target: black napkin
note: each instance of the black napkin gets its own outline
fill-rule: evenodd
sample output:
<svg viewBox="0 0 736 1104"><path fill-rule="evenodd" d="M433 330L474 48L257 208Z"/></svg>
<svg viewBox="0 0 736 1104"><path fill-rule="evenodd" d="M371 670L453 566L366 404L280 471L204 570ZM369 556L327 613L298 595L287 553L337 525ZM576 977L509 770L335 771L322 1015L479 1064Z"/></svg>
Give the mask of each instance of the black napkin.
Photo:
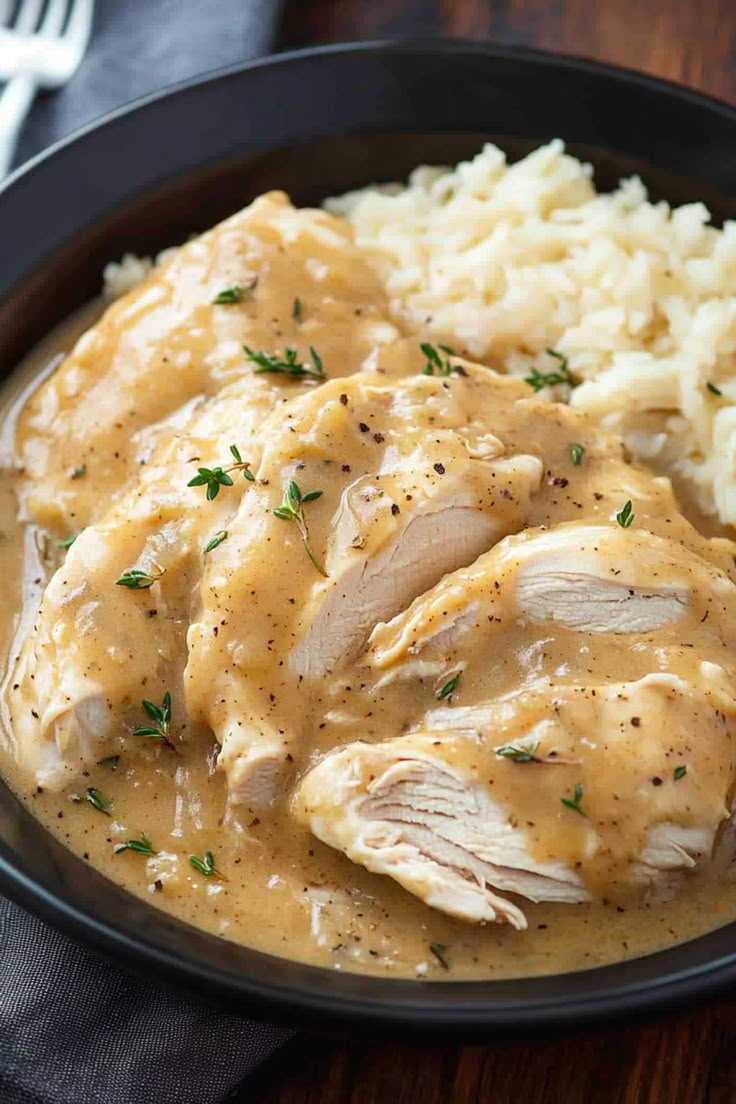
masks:
<svg viewBox="0 0 736 1104"><path fill-rule="evenodd" d="M250 1022L173 994L120 971L0 897L0 1102L13 1104L216 1104L292 1033L288 1029ZM91 120L132 99L198 73L268 52L280 6L279 0L241 0L227 4L205 0L98 0L93 40L79 72L62 91L38 99L24 132L16 156L16 165Z"/></svg>
<svg viewBox="0 0 736 1104"><path fill-rule="evenodd" d="M289 1029L251 1022L181 997L122 972L51 929L4 899L0 899L0 1099L3 1104L219 1104L238 1083L293 1033Z"/></svg>
<svg viewBox="0 0 736 1104"><path fill-rule="evenodd" d="M39 95L24 129L16 153L16 166L64 136L125 103L192 76L267 53L272 46L283 0L236 0L227 4L217 0L97 0L93 33L88 52L73 79L60 91Z"/></svg>

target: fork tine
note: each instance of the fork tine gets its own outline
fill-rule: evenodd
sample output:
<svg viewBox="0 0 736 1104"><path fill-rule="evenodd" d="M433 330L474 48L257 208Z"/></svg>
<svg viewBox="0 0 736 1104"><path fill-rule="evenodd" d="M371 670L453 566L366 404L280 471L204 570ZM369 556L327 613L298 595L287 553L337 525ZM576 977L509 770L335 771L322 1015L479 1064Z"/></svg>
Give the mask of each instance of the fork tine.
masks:
<svg viewBox="0 0 736 1104"><path fill-rule="evenodd" d="M27 34L33 33L37 26L42 9L44 0L20 0L20 5L18 9L13 27L18 33Z"/></svg>
<svg viewBox="0 0 736 1104"><path fill-rule="evenodd" d="M68 6L66 0L48 0L45 12L41 23L39 27L38 32L41 36L46 37L58 36L65 21Z"/></svg>
<svg viewBox="0 0 736 1104"><path fill-rule="evenodd" d="M92 29L94 9L94 0L71 0L71 9L66 30L63 37L76 51L80 60L85 53Z"/></svg>

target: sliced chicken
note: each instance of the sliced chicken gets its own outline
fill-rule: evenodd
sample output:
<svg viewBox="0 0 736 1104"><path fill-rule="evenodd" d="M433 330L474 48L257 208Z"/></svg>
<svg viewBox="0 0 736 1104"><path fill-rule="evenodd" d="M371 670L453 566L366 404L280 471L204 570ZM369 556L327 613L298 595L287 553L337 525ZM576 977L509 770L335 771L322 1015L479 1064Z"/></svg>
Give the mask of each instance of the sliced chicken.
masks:
<svg viewBox="0 0 736 1104"><path fill-rule="evenodd" d="M564 524L551 530L530 530L506 538L470 566L447 576L389 623L378 625L371 636L371 661L376 668L404 678L435 674L458 661L460 653L469 656L483 649L498 647L511 622L519 633L525 619L553 622L567 630L611 636L652 634L665 629L679 642L717 633L716 647L736 643L732 629L736 616L736 586L724 572L676 540L669 540L640 529L625 530L618 526Z"/></svg>
<svg viewBox="0 0 736 1104"><path fill-rule="evenodd" d="M303 777L293 799L294 813L317 837L375 873L388 874L429 905L468 920L505 920L517 927L526 926L522 910L499 894L510 893L532 900L573 902L643 881L654 883L712 853L718 828L730 816L727 800L736 780L736 704L724 700L729 683L725 672L704 671L708 694L670 675L650 675L636 682L593 686L541 687L469 708L442 707L430 712L418 732L378 744L354 743L328 754Z"/></svg>
<svg viewBox="0 0 736 1104"><path fill-rule="evenodd" d="M713 565L683 548L678 542L656 537L641 528L631 532L618 526L562 526L531 541L518 542L513 549L518 558L515 597L519 613L537 620L552 620L568 628L594 633L651 633L672 622L685 619L691 606L698 619L714 609L722 617L736 612L736 586Z"/></svg>
<svg viewBox="0 0 736 1104"><path fill-rule="evenodd" d="M536 901L580 902L589 897L580 876L561 863L537 863L528 851L523 834L481 786L469 783L442 759L433 736L420 733L376 745L352 744L328 755L304 777L292 801L295 814L320 839L375 873L389 875L427 904L464 920L508 922L518 929L527 927L521 908L494 890L518 894Z"/></svg>
<svg viewBox="0 0 736 1104"><path fill-rule="evenodd" d="M205 545L227 525L249 483L235 470L232 487L222 487L215 500L207 500L204 487L187 486L199 463L234 462L228 445L252 434L256 424L273 405L273 386L265 382L237 381L213 401L202 403L183 430L162 440L134 489L124 494L101 521L85 529L66 552L65 559L46 587L32 630L19 657L9 701L19 754L44 788L63 786L117 743L126 731L145 722L142 699L160 701L168 689L177 699L176 728L180 732L183 720L179 688L186 657L185 635L190 615L191 588L199 577ZM116 584L131 570L144 573L152 583L140 589Z"/></svg>
<svg viewBox="0 0 736 1104"><path fill-rule="evenodd" d="M539 485L542 470L536 457L522 456L494 461L494 488L507 488L517 509L496 513L478 508L487 499L490 475L470 460L455 466L451 475L431 488L432 493L422 497L410 472L403 480L393 479L390 493L393 505L409 496L416 502L410 513L405 509L382 541L368 539L369 525L364 525L360 543L339 541L342 528L338 519L337 539L332 543L327 561L330 582L323 585L313 599L311 612L305 617L309 628L290 655L290 665L297 674L318 679L353 661L363 649L373 626L401 610L445 574L473 561L511 529L522 525L531 496ZM362 488L350 488L350 498L361 498Z"/></svg>
<svg viewBox="0 0 736 1104"><path fill-rule="evenodd" d="M243 346L272 355L293 347L297 360L316 370L309 346L315 348L327 378L356 370L382 344L399 336L388 318L385 296L377 279L353 244L350 228L322 211L295 210L282 193L270 193L208 232L180 248L136 289L109 307L99 322L80 338L72 352L26 406L18 426L18 448L25 471L24 504L33 521L55 530L76 532L104 514L113 496L137 477L138 465L149 458L156 441L179 423L182 405L202 395L215 395L232 380L245 377L255 383L257 366L248 359ZM282 374L268 377L286 394L315 385L319 380ZM215 305L217 295L236 287L242 301ZM299 287L299 312L294 309L293 287ZM88 493L93 478L95 494ZM75 475L86 468L87 477Z"/></svg>
<svg viewBox="0 0 736 1104"><path fill-rule="evenodd" d="M227 541L208 558L201 589L201 612L190 628L187 697L191 715L212 727L223 748L222 759L235 800L250 792L250 774L260 761L253 751L254 741L271 755L280 745L285 772L301 744L322 676L350 662L364 645L375 621L401 609L417 593L523 524L542 473L538 459L532 455L499 456L503 448L474 417L476 403L506 390L507 382L481 371L450 382L420 375L393 384L366 374L330 383L295 400L263 429L265 449L255 489L244 499ZM311 551L328 575L324 578L307 553L298 523L275 516L293 480L306 495L327 485L330 491L302 505ZM274 562L284 586L273 587ZM292 704L297 694L302 707L295 717Z"/></svg>

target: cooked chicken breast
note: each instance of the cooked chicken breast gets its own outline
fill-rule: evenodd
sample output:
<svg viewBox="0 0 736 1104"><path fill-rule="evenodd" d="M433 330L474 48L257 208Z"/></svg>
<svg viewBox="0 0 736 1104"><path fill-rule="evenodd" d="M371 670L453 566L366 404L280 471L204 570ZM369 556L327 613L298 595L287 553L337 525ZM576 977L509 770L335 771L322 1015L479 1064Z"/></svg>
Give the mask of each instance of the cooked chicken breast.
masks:
<svg viewBox="0 0 736 1104"><path fill-rule="evenodd" d="M252 378L258 365L249 360L243 346L272 355L293 348L296 362L315 372L310 346L316 350L327 378L356 370L384 342L396 339L380 284L352 241L352 230L342 221L317 210L295 210L282 193L269 193L202 236L181 247L135 290L111 306L28 403L18 425L18 448L25 473L24 502L31 519L48 528L73 533L102 517L112 498L137 477L139 465L147 461L157 440L180 422L183 403L219 393L222 387L243 376ZM309 377L274 376L286 393L311 383ZM235 287L242 301L216 305L216 296ZM95 494L90 494L84 478L73 478L84 467L94 479ZM291 288L299 286L299 311L295 311Z"/></svg>
<svg viewBox="0 0 736 1104"><path fill-rule="evenodd" d="M390 622L378 624L371 635L371 662L389 678L433 674L503 646L500 639L511 630L523 637L527 619L535 623L533 634L539 633L538 623L548 622L576 633L640 636L657 633L659 647L701 639L698 656L719 659L724 648L736 647L736 585L719 567L687 547L681 539L666 539L640 528L630 531L617 526L567 524L551 529L530 529L505 539L469 566L447 576ZM704 555L710 551L707 540L696 541L690 537ZM645 665L652 660L641 652Z"/></svg>
<svg viewBox="0 0 736 1104"><path fill-rule="evenodd" d="M376 744L352 743L327 755L303 777L293 799L294 812L321 840L377 873L389 875L433 907L470 921L497 920L525 927L524 913L507 893L533 901L582 902L593 892L617 893L634 883L656 880L711 853L719 826L730 817L728 799L736 780L736 711L724 671L704 671L707 693L670 675L650 675L634 683L539 688L468 708L443 707L430 712L417 733Z"/></svg>
<svg viewBox="0 0 736 1104"><path fill-rule="evenodd" d="M174 731L178 737L185 729L180 688L186 657L185 638L190 616L191 590L200 575L204 548L227 524L248 484L239 470L232 473L233 486L222 487L215 500L207 500L205 486L187 486L199 464L235 463L228 445L251 435L274 401L274 385L261 381L236 381L214 401L203 402L180 433L162 439L134 489L124 494L101 521L85 529L74 542L46 588L32 630L21 652L8 700L20 756L43 787L62 787L107 752L115 750L126 733L146 720L142 699L161 701L167 690L175 692ZM138 581L129 572L141 572ZM127 576L129 585L117 584Z"/></svg>
<svg viewBox="0 0 736 1104"><path fill-rule="evenodd" d="M321 687L309 685L350 662L361 651L376 620L394 614L448 571L471 561L503 535L523 525L542 474L538 458L527 454L500 456L503 445L490 440L475 418L475 406L508 386L492 374L480 371L451 382L420 375L392 384L366 374L327 384L293 402L285 416L278 414L263 431L265 446L256 486L246 495L226 542L209 556L201 588L201 612L190 628L187 693L190 715L212 727L223 748L221 762L226 769L234 798L251 801L251 779L260 762L253 746L263 746L268 779L275 780L272 758L278 748L285 767L299 754ZM302 508L312 559L296 519L278 515L289 487L295 481L305 497ZM273 588L274 561L286 585ZM330 489L311 502L307 497L326 486ZM302 706L296 717L292 706L297 697ZM248 607L246 621L236 612Z"/></svg>
<svg viewBox="0 0 736 1104"><path fill-rule="evenodd" d="M377 745L351 744L328 755L305 776L294 797L294 812L319 839L376 873L389 875L432 907L465 920L509 922L519 930L527 925L521 908L494 890L520 894L531 899L576 903L589 897L579 875L561 863L537 863L526 848L524 837L480 785L468 785L459 773L442 760L435 737L421 733Z"/></svg>

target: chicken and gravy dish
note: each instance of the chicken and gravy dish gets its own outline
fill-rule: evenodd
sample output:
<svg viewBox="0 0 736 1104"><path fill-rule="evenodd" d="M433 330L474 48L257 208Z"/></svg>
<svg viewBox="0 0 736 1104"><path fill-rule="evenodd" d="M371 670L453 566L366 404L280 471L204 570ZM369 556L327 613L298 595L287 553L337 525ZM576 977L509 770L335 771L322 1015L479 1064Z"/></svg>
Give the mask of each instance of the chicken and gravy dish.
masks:
<svg viewBox="0 0 736 1104"><path fill-rule="evenodd" d="M502 320L472 335L473 288L464 311L439 318L442 279L461 280L446 249L433 262L425 232L413 260L430 268L423 305L399 257L387 272L386 237L364 196L340 200L328 211L298 209L273 192L170 254L106 309L96 304L44 342L6 390L1 438L0 567L3 573L3 774L50 831L110 878L196 926L263 950L334 968L413 977L486 978L578 969L644 953L694 936L736 918L732 814L736 780L736 550L703 426L672 387L669 405L638 379L617 399L616 364L601 340L598 371L576 345L580 319L537 319L517 341ZM539 265L563 265L588 204L603 217L588 177L554 145L526 160L547 183L558 175L554 204L505 183L505 166L476 201L490 268L503 220L508 248L530 249L530 220L553 228ZM651 284L650 314L628 331L626 354L675 357L665 345L663 295ZM714 418L728 403L729 379L717 350L701 398ZM630 281L610 293L639 313ZM670 314L681 272L670 255ZM374 203L408 205L407 194L394 190Z"/></svg>

